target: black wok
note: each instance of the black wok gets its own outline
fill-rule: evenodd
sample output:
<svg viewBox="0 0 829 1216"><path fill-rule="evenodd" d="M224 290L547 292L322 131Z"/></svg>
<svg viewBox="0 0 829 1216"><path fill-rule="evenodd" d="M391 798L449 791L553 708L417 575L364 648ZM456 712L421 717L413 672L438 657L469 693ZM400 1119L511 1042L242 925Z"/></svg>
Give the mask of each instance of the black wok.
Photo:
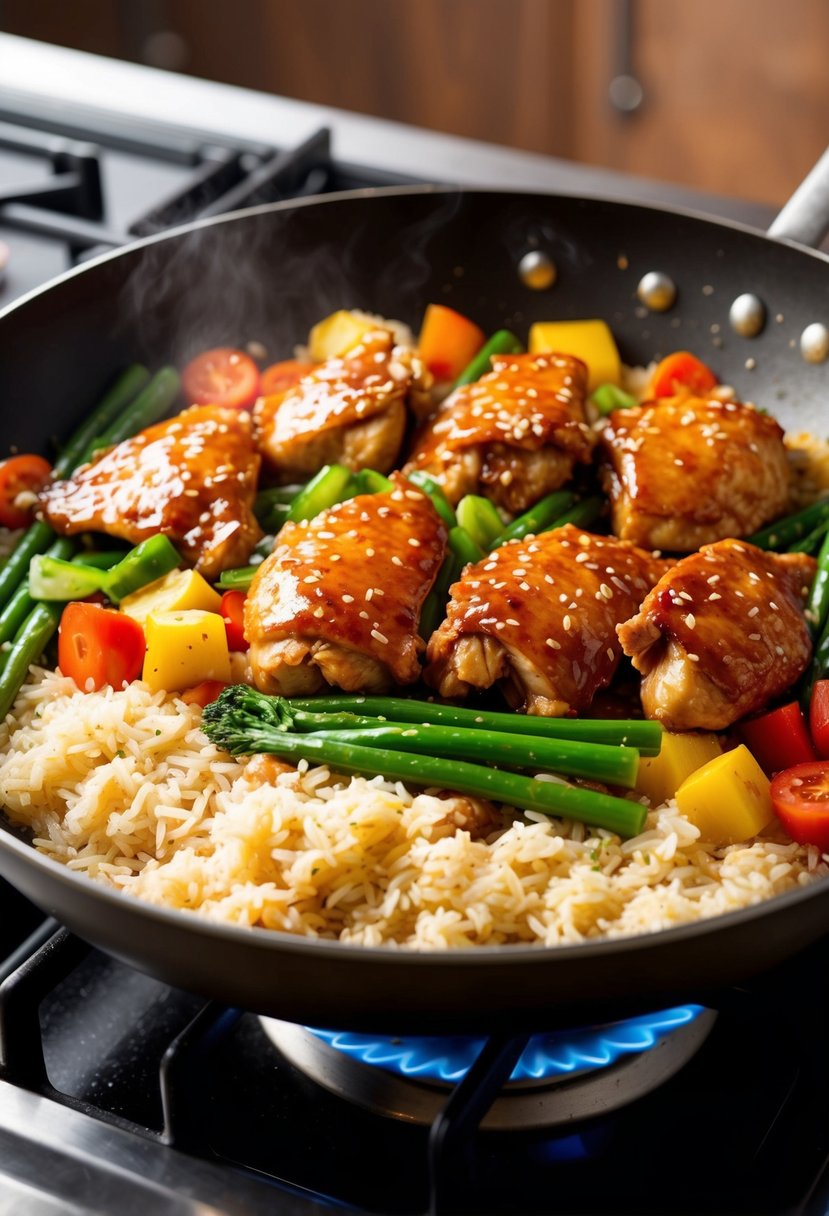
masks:
<svg viewBox="0 0 829 1216"><path fill-rule="evenodd" d="M49 437L66 434L121 367L139 357L153 366L181 361L199 348L259 339L276 358L286 354L316 320L338 307L358 307L417 323L428 301L444 301L471 315L489 332L505 324L523 333L534 319L601 316L610 322L627 363L644 363L675 348L687 348L710 360L739 393L774 412L788 428L826 430L829 366L804 362L798 343L805 326L829 319L829 258L744 228L670 210L572 197L426 189L356 193L257 209L172 233L104 257L36 292L0 315L0 389L7 446L46 450ZM770 967L829 931L829 884L820 884L714 920L638 937L562 948L488 947L433 953L364 948L208 923L187 912L159 909L104 888L40 855L6 824L0 830L0 874L87 941L166 981L244 1008L311 1024L394 1031L518 1029L596 1019L688 998ZM764 331L752 340L735 335L729 324L729 305L743 292L756 292L768 311ZM637 283L649 270L668 273L679 289L676 304L665 313L648 312L636 297ZM516 269L531 248L545 251L557 266L557 283L545 292L524 287Z"/></svg>

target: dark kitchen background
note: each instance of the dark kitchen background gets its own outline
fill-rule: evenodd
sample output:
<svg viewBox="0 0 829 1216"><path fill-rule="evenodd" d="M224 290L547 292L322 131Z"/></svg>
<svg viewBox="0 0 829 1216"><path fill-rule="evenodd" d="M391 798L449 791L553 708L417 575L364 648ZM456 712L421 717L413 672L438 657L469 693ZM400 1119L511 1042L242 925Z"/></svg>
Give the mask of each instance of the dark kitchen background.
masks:
<svg viewBox="0 0 829 1216"><path fill-rule="evenodd" d="M473 0L159 0L1 0L1 31L197 76L694 187L709 192L776 205L784 201L826 145L829 126L828 5L822 0Z"/></svg>

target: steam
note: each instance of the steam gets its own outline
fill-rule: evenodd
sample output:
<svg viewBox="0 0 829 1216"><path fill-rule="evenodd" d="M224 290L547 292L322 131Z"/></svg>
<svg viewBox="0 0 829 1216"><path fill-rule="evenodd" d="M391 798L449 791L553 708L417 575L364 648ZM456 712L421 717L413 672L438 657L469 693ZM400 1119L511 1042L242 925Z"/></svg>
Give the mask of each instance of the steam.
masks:
<svg viewBox="0 0 829 1216"><path fill-rule="evenodd" d="M180 367L196 353L217 344L244 347L251 341L263 343L271 361L289 356L314 323L338 308L359 308L398 318L417 326L423 306L423 291L436 275L430 250L434 237L454 218L460 205L460 194L451 192L421 199L402 201L402 213L419 212L420 218L399 228L389 240L388 217L380 212L387 206L400 210L401 203L370 196L344 203L335 200L283 210L256 209L148 243L122 291L119 303L120 323L134 335L141 351L154 367L167 360Z"/></svg>

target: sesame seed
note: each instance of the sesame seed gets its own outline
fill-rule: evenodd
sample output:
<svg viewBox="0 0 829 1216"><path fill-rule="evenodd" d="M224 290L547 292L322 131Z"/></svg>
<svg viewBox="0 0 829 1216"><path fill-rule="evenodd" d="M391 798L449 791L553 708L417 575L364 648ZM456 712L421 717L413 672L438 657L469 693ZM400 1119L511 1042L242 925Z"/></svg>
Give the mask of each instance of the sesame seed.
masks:
<svg viewBox="0 0 829 1216"><path fill-rule="evenodd" d="M559 642L552 638L548 637L545 641L545 644L554 650L560 650L561 646Z"/></svg>
<svg viewBox="0 0 829 1216"><path fill-rule="evenodd" d="M563 628L568 632L571 628L571 619L569 615L565 615L562 622Z"/></svg>
<svg viewBox="0 0 829 1216"><path fill-rule="evenodd" d="M607 656L610 661L613 661L615 657L615 653L612 647L609 646L606 651Z"/></svg>
<svg viewBox="0 0 829 1216"><path fill-rule="evenodd" d="M505 623L513 627L520 627L520 622L514 618L506 618Z"/></svg>
<svg viewBox="0 0 829 1216"><path fill-rule="evenodd" d="M748 613L749 618L753 618L757 616L760 610L756 605L750 609Z"/></svg>
<svg viewBox="0 0 829 1216"><path fill-rule="evenodd" d="M324 610L322 606L318 606L313 613L314 618L321 618L324 614Z"/></svg>
<svg viewBox="0 0 829 1216"><path fill-rule="evenodd" d="M365 551L366 557L373 557L375 554L375 549L369 546Z"/></svg>
<svg viewBox="0 0 829 1216"><path fill-rule="evenodd" d="M407 543L412 547L420 547L420 542L417 538L409 537ZM372 550L369 555L372 555L374 551Z"/></svg>
<svg viewBox="0 0 829 1216"><path fill-rule="evenodd" d="M694 616L692 613L688 613L685 617L684 620L687 627L692 630L695 628L696 621Z"/></svg>
<svg viewBox="0 0 829 1216"><path fill-rule="evenodd" d="M371 629L371 636L376 640L382 644L388 644L388 638L384 635L377 629Z"/></svg>
<svg viewBox="0 0 829 1216"><path fill-rule="evenodd" d="M717 601L723 597L717 592L712 592L708 597L708 601Z"/></svg>
<svg viewBox="0 0 829 1216"><path fill-rule="evenodd" d="M761 641L762 635L758 633L753 633L748 635L749 640L756 641Z"/></svg>
<svg viewBox="0 0 829 1216"><path fill-rule="evenodd" d="M399 556L393 554L391 559L392 563L398 566L402 566L403 563Z"/></svg>
<svg viewBox="0 0 829 1216"><path fill-rule="evenodd" d="M347 594L343 594L341 598L344 603L349 604L354 602L354 596Z"/></svg>

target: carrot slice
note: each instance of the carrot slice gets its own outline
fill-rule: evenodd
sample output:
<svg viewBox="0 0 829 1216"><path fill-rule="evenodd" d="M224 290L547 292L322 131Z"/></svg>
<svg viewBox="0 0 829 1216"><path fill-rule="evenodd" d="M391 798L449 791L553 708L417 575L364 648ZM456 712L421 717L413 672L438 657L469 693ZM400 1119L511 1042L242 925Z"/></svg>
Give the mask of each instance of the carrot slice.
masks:
<svg viewBox="0 0 829 1216"><path fill-rule="evenodd" d="M426 309L418 343L420 353L427 367L437 381L455 381L486 342L486 336L480 328L467 318L444 305L430 304Z"/></svg>

